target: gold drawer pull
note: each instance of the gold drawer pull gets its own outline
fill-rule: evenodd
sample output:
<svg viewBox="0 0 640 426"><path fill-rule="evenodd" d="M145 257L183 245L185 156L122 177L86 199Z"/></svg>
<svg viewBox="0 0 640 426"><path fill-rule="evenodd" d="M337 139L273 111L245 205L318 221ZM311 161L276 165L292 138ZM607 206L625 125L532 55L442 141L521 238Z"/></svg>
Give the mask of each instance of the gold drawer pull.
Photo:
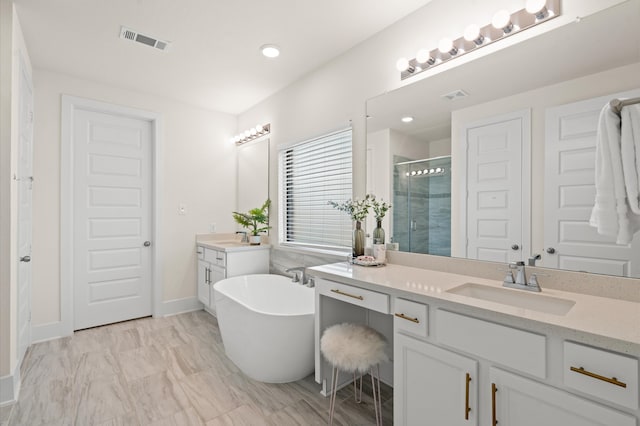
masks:
<svg viewBox="0 0 640 426"><path fill-rule="evenodd" d="M395 313L395 316L412 322L416 323L416 324L420 322L418 318L414 318L406 316L404 313Z"/></svg>
<svg viewBox="0 0 640 426"><path fill-rule="evenodd" d="M364 300L364 298L362 296L354 295L344 292L341 291L337 289L331 289L331 293L332 292L342 295L360 300Z"/></svg>
<svg viewBox="0 0 640 426"><path fill-rule="evenodd" d="M570 369L571 371L591 377L605 382L625 388L628 387L626 383L618 381L615 377L609 378L586 370L582 367L575 367L571 366Z"/></svg>
<svg viewBox="0 0 640 426"><path fill-rule="evenodd" d="M498 390L496 384L492 382L491 387L491 391L492 413L492 426L497 426L498 424L497 416L496 399L496 394Z"/></svg>

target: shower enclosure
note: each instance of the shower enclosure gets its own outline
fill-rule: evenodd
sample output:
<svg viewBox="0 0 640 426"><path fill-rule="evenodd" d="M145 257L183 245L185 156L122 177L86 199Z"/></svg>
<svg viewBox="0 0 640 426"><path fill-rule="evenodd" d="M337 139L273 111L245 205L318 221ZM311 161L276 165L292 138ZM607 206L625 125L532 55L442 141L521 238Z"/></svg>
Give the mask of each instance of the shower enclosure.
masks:
<svg viewBox="0 0 640 426"><path fill-rule="evenodd" d="M401 251L449 256L451 252L451 155L412 161L404 161L399 157L395 157L393 187L394 198L393 209L393 241L398 243Z"/></svg>

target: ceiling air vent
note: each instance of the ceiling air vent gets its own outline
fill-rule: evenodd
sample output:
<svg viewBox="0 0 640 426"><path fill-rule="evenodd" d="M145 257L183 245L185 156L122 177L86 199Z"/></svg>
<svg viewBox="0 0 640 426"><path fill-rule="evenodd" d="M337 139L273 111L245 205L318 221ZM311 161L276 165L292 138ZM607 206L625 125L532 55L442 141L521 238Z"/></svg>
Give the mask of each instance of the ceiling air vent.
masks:
<svg viewBox="0 0 640 426"><path fill-rule="evenodd" d="M159 50L166 51L168 48L170 43L166 41L160 40L150 36L142 34L129 28L122 26L120 33L120 38L125 39L144 44L148 46L153 47Z"/></svg>
<svg viewBox="0 0 640 426"><path fill-rule="evenodd" d="M441 96L445 98L452 101L460 99L468 96L468 93L463 90L459 89L443 95Z"/></svg>

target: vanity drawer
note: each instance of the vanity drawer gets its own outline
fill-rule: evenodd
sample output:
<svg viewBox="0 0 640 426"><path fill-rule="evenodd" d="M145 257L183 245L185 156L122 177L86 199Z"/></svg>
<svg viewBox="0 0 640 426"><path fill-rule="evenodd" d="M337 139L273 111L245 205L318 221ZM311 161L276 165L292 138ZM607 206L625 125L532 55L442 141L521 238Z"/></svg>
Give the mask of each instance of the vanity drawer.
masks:
<svg viewBox="0 0 640 426"><path fill-rule="evenodd" d="M218 266L225 267L226 265L226 252L222 251L210 249L205 249L205 260L213 264Z"/></svg>
<svg viewBox="0 0 640 426"><path fill-rule="evenodd" d="M197 252L198 260L204 260L204 256L205 248L201 246L197 246Z"/></svg>
<svg viewBox="0 0 640 426"><path fill-rule="evenodd" d="M316 281L316 288L320 294L349 303L386 314L389 314L389 295L349 285L339 283L322 279Z"/></svg>
<svg viewBox="0 0 640 426"><path fill-rule="evenodd" d="M399 331L422 337L428 337L428 305L416 302L398 298L394 299L394 325L395 331Z"/></svg>
<svg viewBox="0 0 640 426"><path fill-rule="evenodd" d="M571 342L564 341L564 359L563 368L565 385L579 391L635 410L639 408L638 401L638 359L596 348Z"/></svg>
<svg viewBox="0 0 640 426"><path fill-rule="evenodd" d="M491 361L532 375L541 378L546 378L546 336L518 329L438 309L436 313L436 335L437 341L450 347L455 348Z"/></svg>

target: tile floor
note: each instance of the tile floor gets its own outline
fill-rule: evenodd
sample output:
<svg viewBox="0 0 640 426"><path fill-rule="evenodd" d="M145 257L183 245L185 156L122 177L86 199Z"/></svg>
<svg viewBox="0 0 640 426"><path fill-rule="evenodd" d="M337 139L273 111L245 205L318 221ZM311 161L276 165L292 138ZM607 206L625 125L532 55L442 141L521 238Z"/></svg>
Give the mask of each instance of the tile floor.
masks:
<svg viewBox="0 0 640 426"><path fill-rule="evenodd" d="M311 376L295 383L269 384L253 381L240 372L225 355L216 319L203 310L164 318L145 318L76 332L73 336L32 345L27 352L22 368L22 386L18 403L0 410L1 425L213 425L323 425L327 423L328 399L319 395L319 387ZM335 423L348 426L376 424L370 390L365 387L362 404L355 404L351 386L339 391ZM384 424L392 424L392 389L382 385Z"/></svg>

